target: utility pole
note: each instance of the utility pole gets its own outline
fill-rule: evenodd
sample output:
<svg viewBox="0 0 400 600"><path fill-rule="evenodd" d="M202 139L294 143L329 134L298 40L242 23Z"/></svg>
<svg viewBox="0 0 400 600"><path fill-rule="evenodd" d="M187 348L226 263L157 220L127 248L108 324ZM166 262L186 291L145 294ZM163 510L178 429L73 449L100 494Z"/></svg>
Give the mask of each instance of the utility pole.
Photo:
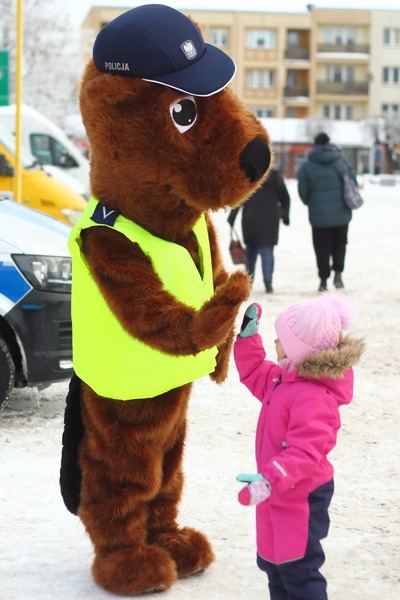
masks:
<svg viewBox="0 0 400 600"><path fill-rule="evenodd" d="M18 0L17 5L17 22L16 26L17 34L16 71L16 83L15 87L16 91L16 115L15 140L16 144L14 178L14 200L20 203L22 202L22 176L21 153L21 112L22 90L22 62L23 40L23 29L22 25L23 21L23 0Z"/></svg>

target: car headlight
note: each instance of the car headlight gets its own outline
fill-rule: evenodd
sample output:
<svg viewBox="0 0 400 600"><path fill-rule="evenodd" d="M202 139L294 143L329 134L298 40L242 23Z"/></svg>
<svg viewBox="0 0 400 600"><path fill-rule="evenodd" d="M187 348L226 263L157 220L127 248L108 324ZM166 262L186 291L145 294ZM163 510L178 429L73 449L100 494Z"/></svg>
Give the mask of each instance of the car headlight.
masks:
<svg viewBox="0 0 400 600"><path fill-rule="evenodd" d="M82 210L78 210L72 209L65 208L61 209L62 213L69 222L73 225L75 225L81 215L83 211Z"/></svg>
<svg viewBox="0 0 400 600"><path fill-rule="evenodd" d="M59 257L32 255L13 254L12 257L17 266L27 280L34 288L42 290L69 293L71 292L71 258L67 257Z"/></svg>

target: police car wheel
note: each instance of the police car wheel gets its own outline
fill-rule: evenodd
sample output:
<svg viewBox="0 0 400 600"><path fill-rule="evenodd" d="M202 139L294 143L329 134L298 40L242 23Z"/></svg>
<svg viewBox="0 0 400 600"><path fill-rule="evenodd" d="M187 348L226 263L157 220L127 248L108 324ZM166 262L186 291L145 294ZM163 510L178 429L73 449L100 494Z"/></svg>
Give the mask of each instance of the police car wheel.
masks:
<svg viewBox="0 0 400 600"><path fill-rule="evenodd" d="M15 379L15 365L10 351L4 339L0 337L0 410L6 406L9 396L13 390Z"/></svg>

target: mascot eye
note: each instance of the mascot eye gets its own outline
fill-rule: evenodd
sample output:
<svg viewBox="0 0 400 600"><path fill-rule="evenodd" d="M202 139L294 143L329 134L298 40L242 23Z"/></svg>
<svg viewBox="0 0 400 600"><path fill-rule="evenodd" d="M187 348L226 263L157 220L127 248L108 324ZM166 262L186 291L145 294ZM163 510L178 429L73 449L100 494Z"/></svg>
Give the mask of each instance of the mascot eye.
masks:
<svg viewBox="0 0 400 600"><path fill-rule="evenodd" d="M195 101L191 95L185 98L171 104L170 107L170 113L174 124L180 133L183 133L190 129L194 124L197 118L197 109Z"/></svg>

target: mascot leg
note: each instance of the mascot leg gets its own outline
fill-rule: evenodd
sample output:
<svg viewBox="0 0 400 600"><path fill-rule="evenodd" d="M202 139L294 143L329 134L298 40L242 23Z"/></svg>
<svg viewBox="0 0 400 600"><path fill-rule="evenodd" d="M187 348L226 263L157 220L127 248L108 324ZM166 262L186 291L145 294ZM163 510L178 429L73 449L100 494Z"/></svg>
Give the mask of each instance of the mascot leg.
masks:
<svg viewBox="0 0 400 600"><path fill-rule="evenodd" d="M212 551L205 536L189 529L179 530L176 523L177 510L182 488L182 472L181 467L187 406L190 385L170 391L159 397L145 400L119 401L99 397L83 383L82 411L85 431L80 450L80 462L82 469L81 501L78 514L84 524L94 546L95 556L92 570L94 578L99 585L114 593L125 595L165 590L169 588L178 576L184 576L203 570L213 559Z"/></svg>
<svg viewBox="0 0 400 600"><path fill-rule="evenodd" d="M163 469L163 479L161 488L156 498L149 503L148 534L148 542L166 549L172 557L176 565L178 577L186 577L203 571L214 561L214 554L206 537L202 533L187 527L179 529L176 521L178 507L182 492L183 482L182 461L186 430L186 421L182 420L179 425L179 429L173 437L176 438L173 445L165 454Z"/></svg>

